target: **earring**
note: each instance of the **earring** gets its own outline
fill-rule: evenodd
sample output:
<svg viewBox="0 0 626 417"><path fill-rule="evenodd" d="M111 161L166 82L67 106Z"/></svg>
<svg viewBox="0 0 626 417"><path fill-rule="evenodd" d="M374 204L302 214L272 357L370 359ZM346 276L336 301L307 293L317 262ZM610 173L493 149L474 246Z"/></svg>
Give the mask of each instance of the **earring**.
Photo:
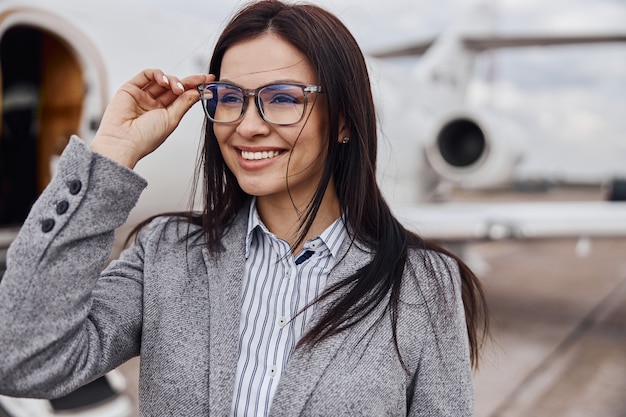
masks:
<svg viewBox="0 0 626 417"><path fill-rule="evenodd" d="M350 139L349 137L344 137L341 142L342 144L346 144L349 143Z"/></svg>

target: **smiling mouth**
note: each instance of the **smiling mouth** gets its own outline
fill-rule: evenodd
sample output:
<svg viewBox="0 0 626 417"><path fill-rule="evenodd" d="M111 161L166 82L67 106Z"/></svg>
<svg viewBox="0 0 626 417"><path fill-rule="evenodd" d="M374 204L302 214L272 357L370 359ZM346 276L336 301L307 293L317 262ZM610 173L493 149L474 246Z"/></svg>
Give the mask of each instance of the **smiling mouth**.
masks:
<svg viewBox="0 0 626 417"><path fill-rule="evenodd" d="M282 152L278 151L267 151L255 152L245 151L241 150L241 155L244 160L260 160L269 159L273 158L277 156Z"/></svg>

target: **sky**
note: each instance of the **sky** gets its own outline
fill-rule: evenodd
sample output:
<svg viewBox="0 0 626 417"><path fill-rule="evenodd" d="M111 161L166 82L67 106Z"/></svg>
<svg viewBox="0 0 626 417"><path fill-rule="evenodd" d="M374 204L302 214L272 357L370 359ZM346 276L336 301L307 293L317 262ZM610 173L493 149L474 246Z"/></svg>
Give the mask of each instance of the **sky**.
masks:
<svg viewBox="0 0 626 417"><path fill-rule="evenodd" d="M472 105L487 107L505 116L522 127L527 141L535 151L522 168L532 174L532 170L549 171L558 165L592 175L603 175L607 169L617 171L615 175L626 175L626 54L626 43L607 45L526 48L511 50L500 50L478 56L467 98ZM463 20L477 2L461 0L311 0L338 15L353 33L365 52L376 51L433 37L450 29ZM500 0L489 2L495 6L496 16L493 29L496 33L549 34L626 33L626 0ZM246 2L237 1L180 0L137 0L153 6L169 8L174 12L193 13L208 23L222 27L233 11ZM415 58L405 65L419 65L419 58Z"/></svg>

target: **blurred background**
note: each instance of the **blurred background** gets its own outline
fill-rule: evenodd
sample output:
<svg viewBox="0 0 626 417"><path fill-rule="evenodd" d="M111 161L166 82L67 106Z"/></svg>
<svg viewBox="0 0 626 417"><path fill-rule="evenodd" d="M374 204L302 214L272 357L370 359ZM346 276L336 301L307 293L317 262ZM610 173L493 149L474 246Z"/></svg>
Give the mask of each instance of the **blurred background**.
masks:
<svg viewBox="0 0 626 417"><path fill-rule="evenodd" d="M464 233L445 243L459 252L478 274L485 287L493 324L481 365L475 376L477 417L524 416L626 417L626 242L623 204L615 201L620 212L612 224L599 224L608 217L606 208L579 204L626 199L626 1L622 0L507 0L472 2L465 0L316 0L345 21L366 54L381 57L370 62L373 86L381 116L381 184L395 207L438 202L459 208L450 215L459 218L468 202L496 208L513 202L523 212L528 203L554 204L570 233L532 237L507 231L500 235ZM0 246L7 247L25 212L13 204L18 175L27 170L34 190L21 198L26 208L51 173L38 167L36 178L26 165L15 166L15 149L6 132L22 123L25 110L39 99L30 88L10 88L32 80L21 67L8 71L10 63L26 59L24 39L40 42L37 34L10 30L14 24L54 31L57 16L75 27L61 32L83 56L76 62L85 69L81 82L89 88L76 94L89 105L67 123L51 136L62 150L73 125L86 141L94 133L104 102L120 84L144 67L160 67L179 76L206 69L215 37L236 8L245 2L198 0L133 0L86 5L76 0L51 0L44 6L36 2L0 0L2 11L19 11L2 21L3 113L3 138L0 144ZM202 110L195 107L180 127L187 137L168 143L154 155L154 163L137 166L151 184L130 222L170 208L159 204L165 192L173 206L187 205L187 184L201 132ZM435 133L449 122L452 113L485 129L483 147L492 153L478 158L483 167L454 165L454 155L442 158L443 145ZM606 37L606 42L490 48L468 51L465 36L483 39L522 38ZM120 367L118 375L110 378L111 386L131 398L131 414L136 414L138 358ZM583 234L580 222L565 223L569 212L587 206L590 225ZM78 65L66 65L57 70L65 86ZM38 150L49 155L43 163L53 171L58 149ZM45 404L37 414L4 413L9 416L57 414ZM66 50L62 47L37 44L41 51ZM164 167L176 157L181 161L175 171ZM99 413L84 408L82 415L128 415ZM45 10L28 18L27 7ZM101 56L91 67L84 56ZM420 215L426 220L431 206L424 206ZM9 408L0 397L0 415ZM479 146L470 139L469 154ZM37 83L44 97L46 83ZM30 64L47 62L39 57ZM169 194L176 187L182 194ZM55 90L49 96L64 96Z"/></svg>

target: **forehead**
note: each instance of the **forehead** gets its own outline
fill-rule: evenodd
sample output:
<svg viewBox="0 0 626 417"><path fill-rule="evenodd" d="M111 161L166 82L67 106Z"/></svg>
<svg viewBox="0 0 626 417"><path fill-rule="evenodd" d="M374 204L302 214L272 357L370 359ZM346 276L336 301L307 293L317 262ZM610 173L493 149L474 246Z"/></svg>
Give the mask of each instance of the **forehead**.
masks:
<svg viewBox="0 0 626 417"><path fill-rule="evenodd" d="M308 84L316 83L317 78L312 66L304 54L292 44L280 36L273 34L264 34L253 38L235 43L225 52L220 69L220 79L224 81L230 81L247 88L253 88L276 81L293 81Z"/></svg>

